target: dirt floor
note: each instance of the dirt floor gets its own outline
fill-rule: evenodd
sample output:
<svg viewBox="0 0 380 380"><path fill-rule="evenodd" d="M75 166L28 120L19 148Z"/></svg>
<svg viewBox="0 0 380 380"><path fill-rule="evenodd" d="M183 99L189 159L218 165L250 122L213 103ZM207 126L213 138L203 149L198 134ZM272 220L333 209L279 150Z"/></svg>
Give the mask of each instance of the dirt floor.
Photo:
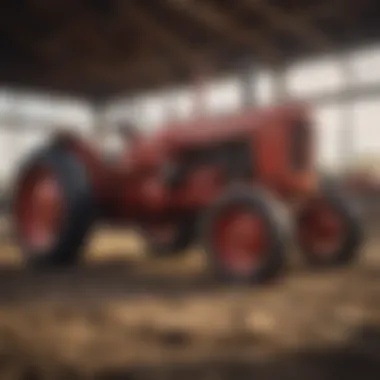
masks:
<svg viewBox="0 0 380 380"><path fill-rule="evenodd" d="M296 254L291 257L287 270L277 283L259 288L223 287L215 283L205 271L202 251L195 249L176 259L146 259L142 242L130 234L103 232L96 235L86 253L86 262L73 270L47 273L33 273L20 266L17 250L6 235L2 239L0 275L0 379L137 379L235 379L353 379L378 379L380 375L380 240L372 230L359 262L346 269L317 272L305 267Z"/></svg>

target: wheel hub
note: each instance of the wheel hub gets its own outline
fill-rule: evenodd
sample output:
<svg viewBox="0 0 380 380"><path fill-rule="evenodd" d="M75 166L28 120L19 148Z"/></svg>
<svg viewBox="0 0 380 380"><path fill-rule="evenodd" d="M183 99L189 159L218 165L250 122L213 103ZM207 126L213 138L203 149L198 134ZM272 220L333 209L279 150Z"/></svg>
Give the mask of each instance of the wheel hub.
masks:
<svg viewBox="0 0 380 380"><path fill-rule="evenodd" d="M319 201L309 207L306 211L301 221L300 230L300 237L304 244L312 248L311 249L319 254L328 256L337 250L341 244L343 233L343 222L336 210L325 202Z"/></svg>
<svg viewBox="0 0 380 380"><path fill-rule="evenodd" d="M267 247L266 233L264 224L260 217L253 212L244 210L232 210L223 215L217 224L215 232L216 245L217 251L223 264L235 271L242 272L249 272L260 264Z"/></svg>
<svg viewBox="0 0 380 380"><path fill-rule="evenodd" d="M52 245L57 238L62 219L63 205L63 195L57 179L52 171L45 168L35 168L28 173L21 186L21 189L16 202L16 224L23 240L28 246L37 251L46 249Z"/></svg>

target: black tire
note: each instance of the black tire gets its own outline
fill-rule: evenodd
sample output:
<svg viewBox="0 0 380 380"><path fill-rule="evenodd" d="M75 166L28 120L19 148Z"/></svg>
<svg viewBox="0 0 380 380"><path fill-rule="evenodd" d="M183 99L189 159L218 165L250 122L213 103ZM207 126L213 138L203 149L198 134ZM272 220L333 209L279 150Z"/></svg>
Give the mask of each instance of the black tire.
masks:
<svg viewBox="0 0 380 380"><path fill-rule="evenodd" d="M157 257L164 257L175 256L180 254L191 246L192 246L195 241L196 233L196 226L194 217L189 217L179 222L174 228L173 234L170 238L166 240L162 240L154 239L153 235L146 232L144 234L145 240L147 243L147 251L150 256Z"/></svg>
<svg viewBox="0 0 380 380"><path fill-rule="evenodd" d="M325 183L322 187L320 197L325 202L336 212L342 222L343 234L340 245L334 250L325 254L312 249L300 240L299 241L300 250L307 263L312 266L322 268L343 266L349 264L358 258L363 238L363 232L360 211L353 199L343 192L337 184ZM297 223L305 223L305 216L308 205L307 203L299 215Z"/></svg>
<svg viewBox="0 0 380 380"><path fill-rule="evenodd" d="M64 217L60 227L56 241L52 246L45 250L41 251L34 250L29 246L18 227L16 221L14 221L14 230L15 236L20 245L24 259L27 265L34 268L44 268L68 266L77 262L81 248L92 224L95 218L95 204L93 198L90 184L85 167L73 153L54 147L49 147L36 153L27 160L20 171L15 184L15 195L13 205L15 214L15 210L18 195L22 188L23 179L26 177L30 170L39 165L46 167L53 171L60 186L64 197Z"/></svg>
<svg viewBox="0 0 380 380"><path fill-rule="evenodd" d="M231 283L247 283L256 284L265 283L277 277L284 268L286 260L286 253L288 249L290 236L289 221L285 212L282 204L264 190L259 188L254 189L245 187L236 187L230 189L224 194L213 204L209 208L204 216L200 232L201 242L204 247L210 267L218 279L224 282ZM247 210L251 210L261 218L269 236L269 246L266 252L263 253L263 259L259 265L243 273L237 273L233 270L222 263L219 258L218 250L213 241L213 232L217 222L223 213L236 206L243 207Z"/></svg>
<svg viewBox="0 0 380 380"><path fill-rule="evenodd" d="M320 176L320 180L321 186L324 190L328 191L336 189L339 187L339 179L335 176L331 175L333 174L322 173Z"/></svg>

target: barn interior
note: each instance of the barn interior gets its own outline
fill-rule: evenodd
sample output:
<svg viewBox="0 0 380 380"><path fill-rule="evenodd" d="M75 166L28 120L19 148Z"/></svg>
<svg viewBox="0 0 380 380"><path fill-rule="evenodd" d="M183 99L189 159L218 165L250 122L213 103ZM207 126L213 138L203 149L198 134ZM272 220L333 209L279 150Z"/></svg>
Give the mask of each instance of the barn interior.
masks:
<svg viewBox="0 0 380 380"><path fill-rule="evenodd" d="M378 186L380 155L380 81L379 8L374 0L233 0L3 0L0 15L0 292L0 379L141 379L189 377L230 379L255 377L259 379L350 378L376 379L379 370L380 324L380 263L378 257L379 202L377 197L361 196L365 202L364 224L369 235L361 260L352 267L320 273L310 270L295 256L284 279L263 288L223 287L205 278L202 252L194 248L175 259L144 257L144 242L124 230L112 231L102 225L86 249L86 264L69 272L34 273L23 268L9 225L13 180L21 161L41 145L58 129L67 129L105 146L112 145L118 123L132 120L145 133L153 133L173 121L190 122L200 114L215 115L240 112L249 107L265 107L297 99L312 104L318 141L318 162L321 168L336 175L358 171L371 176L373 186Z"/></svg>

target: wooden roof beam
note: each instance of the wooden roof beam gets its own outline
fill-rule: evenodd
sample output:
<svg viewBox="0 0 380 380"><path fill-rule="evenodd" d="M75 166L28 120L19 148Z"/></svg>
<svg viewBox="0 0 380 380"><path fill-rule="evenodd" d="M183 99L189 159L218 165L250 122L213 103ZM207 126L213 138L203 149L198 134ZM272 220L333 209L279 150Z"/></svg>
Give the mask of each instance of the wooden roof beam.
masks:
<svg viewBox="0 0 380 380"><path fill-rule="evenodd" d="M126 4L125 11L129 13L129 17L141 28L143 33L150 36L150 38L156 40L162 47L170 49L180 62L182 66L190 70L192 66L200 64L201 59L192 47L188 45L188 43L167 28L164 24L159 21L145 9L140 6L135 2L132 4Z"/></svg>
<svg viewBox="0 0 380 380"><path fill-rule="evenodd" d="M345 27L350 27L356 24L360 20L364 13L371 11L367 8L376 3L372 0L352 0L348 1L342 0L334 0L331 5L331 7L335 7L335 11L331 10L330 16L339 24Z"/></svg>
<svg viewBox="0 0 380 380"><path fill-rule="evenodd" d="M52 11L49 5L37 2L29 2L31 9L25 16L25 10L21 15L22 19L15 22L16 15L10 13L0 24L6 33L26 50L30 52L36 58L48 64L52 62L60 61L65 58L63 52L68 55L69 52L65 51L65 44L69 41L75 39L77 30L79 28L83 29L91 20L87 13L87 8L83 6L80 2L67 2L57 10ZM51 24L51 20L48 17L51 12L55 15L50 17L57 17L56 11L60 14L64 13L63 22L58 22L54 32L44 37L35 34L29 30L30 26L30 19L35 20L31 23L47 24Z"/></svg>
<svg viewBox="0 0 380 380"><path fill-rule="evenodd" d="M126 87L138 87L140 83L147 82L157 84L164 83L170 76L158 75L158 72L165 73L167 67L165 61L155 60L151 60L152 66L156 67L157 71L152 71L151 66L145 64L145 59L142 58L132 63L128 62L125 63L121 62L112 66L99 62L95 62L91 64L85 61L78 61L75 65L68 67L65 65L56 69L43 73L41 79L45 81L58 81L61 83L76 83L80 86L81 82L93 81L95 83L109 82L111 85L124 83Z"/></svg>
<svg viewBox="0 0 380 380"><path fill-rule="evenodd" d="M77 77L76 72L83 72L85 76L93 70L106 76L111 75L103 68L108 66L113 78L119 76L125 78L126 74L132 77L134 81L138 80L147 79L155 81L159 78L165 79L169 78L172 73L172 69L168 66L164 59L156 58L151 55L148 48L133 55L125 56L122 50L118 50L111 44L107 40L97 28L97 19L91 14L79 14L72 19L73 23L67 24L48 39L40 41L35 41L33 45L33 52L47 63L51 63L51 69L43 75L50 75L50 78L60 75L68 80L73 77ZM34 41L24 41L28 42L27 46L31 46ZM80 82L81 76L78 77Z"/></svg>
<svg viewBox="0 0 380 380"><path fill-rule="evenodd" d="M79 83L83 77L91 76L103 80L108 77L110 81L117 82L119 78L122 82L127 78L130 77L135 86L139 81L162 82L172 77L173 70L164 59L157 58L157 57L140 54L131 59L126 58L111 62L106 59L99 58L94 60L88 59L84 57L78 57L69 62L63 61L61 65L55 66L50 70L43 74L44 77L48 76L52 79L61 76L70 82L70 78L78 78Z"/></svg>
<svg viewBox="0 0 380 380"><path fill-rule="evenodd" d="M309 46L311 42L312 44L319 49L330 49L332 44L328 37L322 32L301 17L294 13L288 13L273 5L264 0L241 0L236 2L237 5L241 5L248 9L261 13L274 28L281 29L286 32L290 32L295 36L303 40L305 45Z"/></svg>
<svg viewBox="0 0 380 380"><path fill-rule="evenodd" d="M303 7L293 15L299 19L303 19L307 23L311 22L311 23L315 22L319 20L332 20L340 25L349 25L357 15L363 5L367 3L372 0L355 0L348 2L345 0L338 0L337 0L323 2L316 5L307 6Z"/></svg>
<svg viewBox="0 0 380 380"><path fill-rule="evenodd" d="M336 19L337 17L345 6L343 5L341 0L337 0L333 1L329 1L310 6L306 6L295 13L295 17L304 19L307 22L312 21L317 19L332 18Z"/></svg>
<svg viewBox="0 0 380 380"><path fill-rule="evenodd" d="M232 20L224 13L210 4L203 2L184 1L168 0L166 3L184 12L205 27L212 30L235 44L242 45L255 53L259 52L261 54L261 58L267 63L277 63L280 58L280 51L271 45L264 34L257 30L248 30Z"/></svg>
<svg viewBox="0 0 380 380"><path fill-rule="evenodd" d="M54 35L48 40L41 42L40 49L42 49L54 59L60 61L71 61L77 54L89 57L97 54L100 50L111 53L110 47L105 38L95 32L96 29L95 24L97 23L89 18L83 18L76 23L72 23L66 28L55 35ZM75 51L71 50L75 47Z"/></svg>

